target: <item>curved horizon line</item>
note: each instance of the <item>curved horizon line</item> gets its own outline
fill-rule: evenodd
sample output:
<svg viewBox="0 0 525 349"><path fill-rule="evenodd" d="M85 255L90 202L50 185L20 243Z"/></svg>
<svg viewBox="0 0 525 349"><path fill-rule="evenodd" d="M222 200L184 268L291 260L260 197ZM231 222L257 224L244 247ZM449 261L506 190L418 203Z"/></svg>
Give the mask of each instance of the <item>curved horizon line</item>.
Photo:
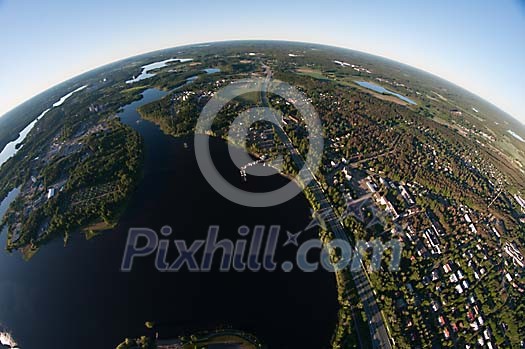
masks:
<svg viewBox="0 0 525 349"><path fill-rule="evenodd" d="M430 71L423 68L399 61L383 55L367 51L355 49L343 46L339 46L314 42L297 41L291 40L267 39L229 39L227 40L207 41L191 43L184 43L179 45L160 48L148 51L144 51L117 59L82 71L71 76L57 83L51 85L21 102L0 115L0 119L36 97L46 92L51 89L66 83L94 70L101 69L107 66L144 55L153 54L157 52L173 49L209 44L231 43L240 42L272 42L323 46L332 48L352 51L377 57L397 64L406 66L424 73L430 75L435 78L440 79L460 89L471 94L484 101L502 113L514 120L519 122L523 126L525 126L525 121L514 115L504 110L493 102L486 98L476 93L469 90L461 85Z"/></svg>

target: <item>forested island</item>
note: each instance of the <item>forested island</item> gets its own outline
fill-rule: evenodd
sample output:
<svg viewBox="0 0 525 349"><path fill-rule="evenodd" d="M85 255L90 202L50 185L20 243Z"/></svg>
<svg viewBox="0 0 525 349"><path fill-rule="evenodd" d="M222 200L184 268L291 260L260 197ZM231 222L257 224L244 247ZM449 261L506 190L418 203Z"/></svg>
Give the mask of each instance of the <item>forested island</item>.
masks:
<svg viewBox="0 0 525 349"><path fill-rule="evenodd" d="M89 239L100 231L109 229L117 223L129 197L138 183L142 167L142 140L135 131L121 123L115 115L121 104L141 97L139 93L121 93L113 87L103 87L96 92L88 87L85 91L80 91L62 105L50 109L31 131L22 144L17 145L17 153L3 164L0 170L0 196L4 197L12 188L19 188L20 193L3 218L2 225L8 226L7 251L21 250L25 258L30 258L40 246L59 236L66 243L72 233L83 231Z"/></svg>

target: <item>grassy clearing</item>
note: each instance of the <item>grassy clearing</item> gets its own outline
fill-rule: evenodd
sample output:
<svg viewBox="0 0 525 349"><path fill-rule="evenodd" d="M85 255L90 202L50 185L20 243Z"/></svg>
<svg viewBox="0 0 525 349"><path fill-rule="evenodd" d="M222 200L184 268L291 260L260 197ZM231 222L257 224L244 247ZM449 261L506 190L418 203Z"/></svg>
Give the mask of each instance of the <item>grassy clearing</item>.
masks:
<svg viewBox="0 0 525 349"><path fill-rule="evenodd" d="M297 73L301 75L309 76L316 79L323 80L330 80L330 78L326 76L322 73L322 71L309 68L300 68L296 70L296 74Z"/></svg>
<svg viewBox="0 0 525 349"><path fill-rule="evenodd" d="M109 223L102 221L100 221L92 224L82 230L85 236L86 240L90 240L98 236L104 231L109 230L115 227L117 225L114 223Z"/></svg>
<svg viewBox="0 0 525 349"><path fill-rule="evenodd" d="M146 85L142 85L140 86L132 87L121 91L121 93L126 94L131 94L139 92L139 93L145 90L150 86Z"/></svg>

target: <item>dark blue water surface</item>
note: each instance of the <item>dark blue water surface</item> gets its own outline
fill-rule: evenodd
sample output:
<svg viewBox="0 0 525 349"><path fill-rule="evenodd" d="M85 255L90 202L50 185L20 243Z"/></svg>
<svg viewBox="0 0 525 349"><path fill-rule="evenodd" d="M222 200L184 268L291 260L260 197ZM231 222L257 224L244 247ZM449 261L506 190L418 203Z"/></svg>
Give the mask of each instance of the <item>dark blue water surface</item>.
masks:
<svg viewBox="0 0 525 349"><path fill-rule="evenodd" d="M185 329L199 329L217 326L230 326L246 330L258 336L272 348L327 348L336 322L337 307L335 277L327 272L306 273L298 272L258 272L162 273L155 270L152 258L139 259L131 273L120 272L121 261L129 227L146 227L158 230L165 225L173 226L173 237L191 242L195 239L204 238L210 225L220 225L220 238L238 238L237 229L242 224L252 228L256 225L282 225L280 246L285 242L285 230L294 232L304 229L311 217L306 199L301 195L280 206L267 208L250 208L237 205L223 198L210 187L200 172L195 159L191 139L177 139L166 136L153 124L140 120L136 109L139 105L163 97L164 91L146 90L142 100L126 106L121 114L122 121L140 132L145 142L145 163L144 176L117 228L89 241L74 237L66 249L60 238L43 248L27 263L18 255L0 251L0 324L8 328L23 349L44 348L114 348L123 338L145 334L144 322L150 320L159 323L162 337L175 336ZM266 191L286 184L288 180L279 176L249 178L248 183L241 183L238 170L230 160L226 143L212 138L210 149L217 167L227 180L253 191ZM294 259L296 247L279 247L277 261ZM314 237L316 232L312 230L301 234L301 240ZM5 231L0 238L5 246Z"/></svg>

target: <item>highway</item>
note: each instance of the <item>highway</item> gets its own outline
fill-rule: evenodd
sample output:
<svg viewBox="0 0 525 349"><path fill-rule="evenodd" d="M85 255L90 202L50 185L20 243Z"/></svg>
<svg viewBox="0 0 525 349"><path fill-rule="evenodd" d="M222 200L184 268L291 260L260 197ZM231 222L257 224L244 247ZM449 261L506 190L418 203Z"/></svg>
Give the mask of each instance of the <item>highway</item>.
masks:
<svg viewBox="0 0 525 349"><path fill-rule="evenodd" d="M361 261L360 269L351 271L352 277L365 312L368 322L373 348L384 349L392 349L392 344L380 311L375 299L375 295L366 272L365 267ZM328 229L333 232L335 238L343 240L347 242L353 247L338 216L334 208L327 198L318 181L310 168L307 168L306 175L301 179L305 184L307 180L312 179L308 185L308 187L315 197L320 206L319 212L321 212ZM281 126L276 128L276 132L286 149L290 153L293 160L298 169L301 169L306 162L294 146L283 128L280 120L276 120L275 124ZM266 70L266 77L264 81L264 85L261 90L261 100L264 107L271 107L267 98L266 91L272 75L270 68L264 64L263 66Z"/></svg>

